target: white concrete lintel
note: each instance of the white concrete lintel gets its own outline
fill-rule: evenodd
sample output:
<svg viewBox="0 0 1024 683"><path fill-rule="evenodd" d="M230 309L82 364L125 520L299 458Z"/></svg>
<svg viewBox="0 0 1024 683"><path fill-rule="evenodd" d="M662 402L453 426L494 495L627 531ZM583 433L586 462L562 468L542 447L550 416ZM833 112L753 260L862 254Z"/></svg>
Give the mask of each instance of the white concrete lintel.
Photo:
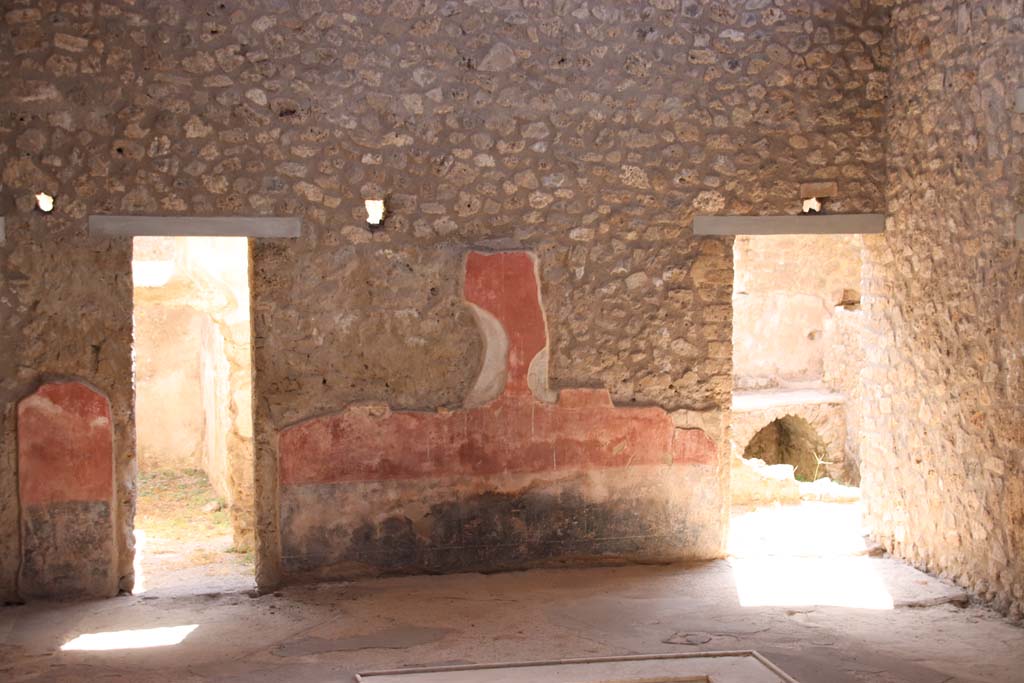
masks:
<svg viewBox="0 0 1024 683"><path fill-rule="evenodd" d="M808 215L744 216L695 216L693 224L693 234L698 235L777 235L800 234L854 234L883 233L885 224L885 214L813 214Z"/></svg>
<svg viewBox="0 0 1024 683"><path fill-rule="evenodd" d="M89 220L89 232L91 236L102 237L135 236L238 236L258 238L289 238L301 236L301 217L255 217L233 216L206 217L194 216L172 216L90 215Z"/></svg>

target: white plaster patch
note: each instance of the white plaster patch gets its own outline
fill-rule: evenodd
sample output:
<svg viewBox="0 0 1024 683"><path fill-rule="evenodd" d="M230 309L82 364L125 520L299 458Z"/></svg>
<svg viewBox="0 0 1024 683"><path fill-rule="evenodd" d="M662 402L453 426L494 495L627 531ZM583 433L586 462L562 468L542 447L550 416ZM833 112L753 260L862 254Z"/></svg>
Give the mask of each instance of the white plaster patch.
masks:
<svg viewBox="0 0 1024 683"><path fill-rule="evenodd" d="M63 408L46 397L36 393L24 399L24 404L35 410L53 416L63 414Z"/></svg>
<svg viewBox="0 0 1024 683"><path fill-rule="evenodd" d="M498 397L502 392L506 384L509 340L501 322L489 312L473 304L467 302L476 320L484 340L483 360L476 382L465 398L464 407L471 408L483 405Z"/></svg>

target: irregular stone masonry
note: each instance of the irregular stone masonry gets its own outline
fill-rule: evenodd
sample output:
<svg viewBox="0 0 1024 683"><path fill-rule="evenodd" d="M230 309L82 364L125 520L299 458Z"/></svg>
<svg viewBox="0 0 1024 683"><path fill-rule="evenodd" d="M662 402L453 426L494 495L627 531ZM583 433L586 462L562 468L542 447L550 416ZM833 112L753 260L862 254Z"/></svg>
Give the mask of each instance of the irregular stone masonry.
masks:
<svg viewBox="0 0 1024 683"><path fill-rule="evenodd" d="M7 241L0 247L0 345L15 352L0 358L0 397L6 403L0 459L0 590L12 597L18 560L13 405L45 376L83 377L110 397L115 435L119 562L123 588L131 588L134 481L131 370L131 247L128 239L89 240L85 226L88 214L302 216L301 238L257 240L252 246L258 573L261 585L274 585L279 561L276 434L283 426L360 401L385 402L399 410L460 406L480 366L481 341L460 293L461 258L467 247L527 248L537 253L550 333L550 372L554 386L605 386L615 401L718 414L727 410L731 385L730 239L692 239L689 226L694 213L771 214L796 212L800 182L837 182L833 211L883 212L884 8L844 1L768 3L638 2L477 3L407 0L172 3L7 2L0 39L0 212L6 216ZM388 218L373 232L365 225L363 198L386 198ZM52 214L34 212L32 195L43 188L57 199Z"/></svg>
<svg viewBox="0 0 1024 683"><path fill-rule="evenodd" d="M836 182L833 212L890 211L886 235L865 238L864 307L871 329L864 341L862 467L869 520L891 551L949 575L1016 615L1023 611L1022 467L1020 249L1012 240L1013 216L1022 212L1022 121L1012 102L1024 69L1019 0L705 3L694 0L486 3L405 0L183 3L9 1L0 38L0 206L7 238L0 246L0 434L0 597L14 600L20 560L16 404L52 377L82 377L109 397L113 430L118 574L123 589L132 588L133 462L130 241L87 239L86 216L94 213L302 216L305 233L297 240L262 240L253 245L258 577L268 587L280 578L276 433L287 424L359 401L381 401L400 409L460 406L480 365L481 342L459 294L460 259L466 247L529 248L537 253L550 332L550 373L555 386L602 384L618 404L635 402L711 416L727 410L731 385L730 240L691 238L692 215L794 213L801 182ZM477 509L490 521L515 524L518 501L483 491ZM389 216L375 232L363 226L362 199L385 196ZM34 212L33 195L42 190L57 198L53 213ZM370 529L357 536L368 554L388 551ZM705 530L713 537L726 521L721 506Z"/></svg>
<svg viewBox="0 0 1024 683"><path fill-rule="evenodd" d="M1024 208L1024 116L1014 109L1014 92L1024 72L1024 14L1019 0L964 3L931 1L899 3L894 12L889 44L892 60L888 121L890 217L884 235L866 236L865 305L869 329L866 336L861 450L864 497L870 526L888 549L925 569L950 577L1018 619L1024 614L1024 380L1021 360L1024 314L1020 299L1024 278L1022 250L1013 239L1013 217Z"/></svg>
<svg viewBox="0 0 1024 683"><path fill-rule="evenodd" d="M843 356L830 353L833 347L844 344L847 331L838 322L847 312L841 306L845 291L857 295L861 286L861 235L781 235L777 236L739 236L734 241L733 355L736 389L753 390L827 383L829 389L843 391L844 373L857 371L856 357L850 358L850 366Z"/></svg>

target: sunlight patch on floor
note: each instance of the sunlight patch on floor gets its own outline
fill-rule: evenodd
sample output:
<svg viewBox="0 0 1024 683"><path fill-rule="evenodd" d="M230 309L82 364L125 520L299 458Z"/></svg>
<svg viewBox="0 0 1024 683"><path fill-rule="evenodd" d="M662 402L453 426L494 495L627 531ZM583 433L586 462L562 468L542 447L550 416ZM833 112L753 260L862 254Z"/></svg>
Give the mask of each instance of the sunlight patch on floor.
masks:
<svg viewBox="0 0 1024 683"><path fill-rule="evenodd" d="M776 606L781 607L828 606L880 610L894 609L893 597L868 557L796 558L761 557L730 560L740 605L744 607Z"/></svg>
<svg viewBox="0 0 1024 683"><path fill-rule="evenodd" d="M862 523L862 509L859 503L823 503L805 502L798 505L776 506L736 511L732 515L728 549L740 605L745 607L764 606L831 606L870 609L892 609L894 604L892 596L868 554L869 544Z"/></svg>
<svg viewBox="0 0 1024 683"><path fill-rule="evenodd" d="M61 651L101 651L131 649L139 649L171 646L180 644L185 638L197 628L199 624L187 624L178 626L105 632L82 634L61 646Z"/></svg>

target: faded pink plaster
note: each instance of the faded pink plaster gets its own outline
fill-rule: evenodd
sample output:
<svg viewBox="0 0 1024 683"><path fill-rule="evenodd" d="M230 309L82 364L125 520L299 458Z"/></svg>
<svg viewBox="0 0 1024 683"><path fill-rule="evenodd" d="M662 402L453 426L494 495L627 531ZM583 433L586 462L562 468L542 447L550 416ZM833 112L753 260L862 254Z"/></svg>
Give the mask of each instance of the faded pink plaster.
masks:
<svg viewBox="0 0 1024 683"><path fill-rule="evenodd" d="M113 443L110 405L105 397L79 381L44 385L19 403L17 429L18 443L19 492L22 507L62 502L111 501L113 496Z"/></svg>
<svg viewBox="0 0 1024 683"><path fill-rule="evenodd" d="M716 445L702 430L676 430L670 416L658 407L616 408L605 389L563 389L554 405L538 400L529 389L527 377L531 361L548 344L534 260L526 251L489 254L471 252L466 258L465 299L491 313L503 326L508 337L507 380L502 394L491 402L473 409L435 412L394 412L382 405L352 405L338 414L315 418L282 430L279 439L282 485L436 477L442 475L487 475L594 470L621 467L715 462Z"/></svg>

